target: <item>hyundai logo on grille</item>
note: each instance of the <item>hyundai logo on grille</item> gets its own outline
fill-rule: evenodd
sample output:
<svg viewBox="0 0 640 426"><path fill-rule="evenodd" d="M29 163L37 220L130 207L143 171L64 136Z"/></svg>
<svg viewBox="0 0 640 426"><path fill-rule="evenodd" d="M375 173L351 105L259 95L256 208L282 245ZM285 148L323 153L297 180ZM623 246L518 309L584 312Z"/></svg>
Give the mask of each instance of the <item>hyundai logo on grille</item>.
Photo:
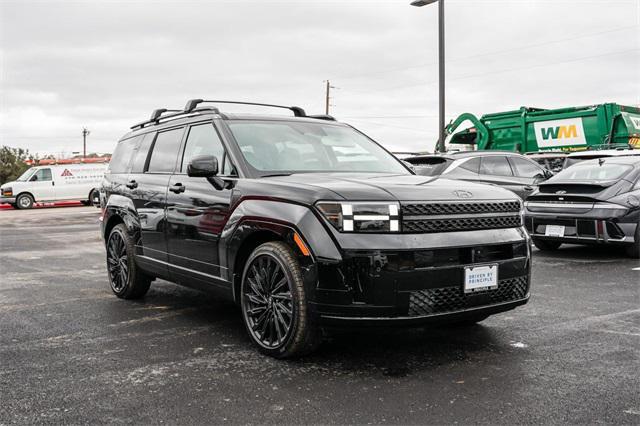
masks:
<svg viewBox="0 0 640 426"><path fill-rule="evenodd" d="M462 190L455 190L457 191L453 191L453 194L457 196L459 198L470 198L474 195L471 192Z"/></svg>
<svg viewBox="0 0 640 426"><path fill-rule="evenodd" d="M560 190L556 191L556 194L565 194L568 192L565 190Z"/></svg>

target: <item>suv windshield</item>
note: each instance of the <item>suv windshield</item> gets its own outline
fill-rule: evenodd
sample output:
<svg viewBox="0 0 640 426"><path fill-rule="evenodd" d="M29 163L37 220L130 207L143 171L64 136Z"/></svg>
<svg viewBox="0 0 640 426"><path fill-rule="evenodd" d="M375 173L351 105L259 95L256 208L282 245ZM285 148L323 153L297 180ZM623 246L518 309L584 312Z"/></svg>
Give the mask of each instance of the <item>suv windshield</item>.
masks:
<svg viewBox="0 0 640 426"><path fill-rule="evenodd" d="M597 180L612 180L617 179L626 174L632 167L628 165L603 163L603 164L588 162L590 163L578 163L569 168L563 170L553 177L549 182L554 181L580 180L584 181Z"/></svg>
<svg viewBox="0 0 640 426"><path fill-rule="evenodd" d="M237 120L228 122L228 124L247 162L258 171L266 173L323 172L364 172L406 174L411 174L394 156L360 133L349 127L320 123L277 121L259 121Z"/></svg>
<svg viewBox="0 0 640 426"><path fill-rule="evenodd" d="M36 171L36 169L35 168L31 168L27 170L24 173L16 179L16 181L27 181Z"/></svg>

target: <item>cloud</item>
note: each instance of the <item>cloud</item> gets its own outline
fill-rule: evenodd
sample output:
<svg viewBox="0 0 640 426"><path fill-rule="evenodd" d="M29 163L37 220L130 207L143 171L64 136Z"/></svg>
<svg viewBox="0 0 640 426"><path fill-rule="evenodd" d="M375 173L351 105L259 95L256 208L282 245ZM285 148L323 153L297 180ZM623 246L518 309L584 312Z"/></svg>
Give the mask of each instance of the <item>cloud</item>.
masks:
<svg viewBox="0 0 640 426"><path fill-rule="evenodd" d="M393 150L431 150L437 138L437 7L413 8L405 1L263 1L48 2L36 1L0 2L0 44L2 63L0 114L0 143L46 152L78 150L82 142L80 131L84 125L92 130L88 143L92 150L111 151L116 140L134 123L146 118L157 107L181 107L191 97L225 98L300 105L313 113L324 110L324 80L329 79L340 89L333 90L332 113L364 131ZM466 111L479 114L517 108L522 105L557 107L608 102L640 105L640 48L638 1L520 1L488 0L480 2L448 0L446 6L447 76L447 121Z"/></svg>

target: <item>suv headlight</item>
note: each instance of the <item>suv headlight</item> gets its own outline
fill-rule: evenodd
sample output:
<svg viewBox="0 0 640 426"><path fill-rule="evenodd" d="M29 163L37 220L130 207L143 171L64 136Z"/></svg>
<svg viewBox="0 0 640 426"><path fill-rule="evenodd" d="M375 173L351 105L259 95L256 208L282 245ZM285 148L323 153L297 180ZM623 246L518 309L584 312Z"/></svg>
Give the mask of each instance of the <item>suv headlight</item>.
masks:
<svg viewBox="0 0 640 426"><path fill-rule="evenodd" d="M13 192L11 187L5 187L1 189L1 192L2 196L9 197L13 196Z"/></svg>
<svg viewBox="0 0 640 426"><path fill-rule="evenodd" d="M316 207L333 226L340 232L360 232L365 233L400 232L399 213L399 203L395 202L321 202L316 203Z"/></svg>

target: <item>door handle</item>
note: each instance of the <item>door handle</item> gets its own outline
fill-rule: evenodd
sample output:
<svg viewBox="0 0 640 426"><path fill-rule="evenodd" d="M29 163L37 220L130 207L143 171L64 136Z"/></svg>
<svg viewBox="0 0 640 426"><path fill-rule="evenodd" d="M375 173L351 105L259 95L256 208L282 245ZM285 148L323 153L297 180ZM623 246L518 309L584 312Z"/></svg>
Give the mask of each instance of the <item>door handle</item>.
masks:
<svg viewBox="0 0 640 426"><path fill-rule="evenodd" d="M138 187L138 185L136 181L134 180L130 180L126 185L126 187L130 189L134 189Z"/></svg>
<svg viewBox="0 0 640 426"><path fill-rule="evenodd" d="M535 188L531 186L525 186L523 189L527 191L533 191Z"/></svg>
<svg viewBox="0 0 640 426"><path fill-rule="evenodd" d="M185 191L185 186L180 183L177 183L168 189L171 191L177 194L181 193Z"/></svg>

